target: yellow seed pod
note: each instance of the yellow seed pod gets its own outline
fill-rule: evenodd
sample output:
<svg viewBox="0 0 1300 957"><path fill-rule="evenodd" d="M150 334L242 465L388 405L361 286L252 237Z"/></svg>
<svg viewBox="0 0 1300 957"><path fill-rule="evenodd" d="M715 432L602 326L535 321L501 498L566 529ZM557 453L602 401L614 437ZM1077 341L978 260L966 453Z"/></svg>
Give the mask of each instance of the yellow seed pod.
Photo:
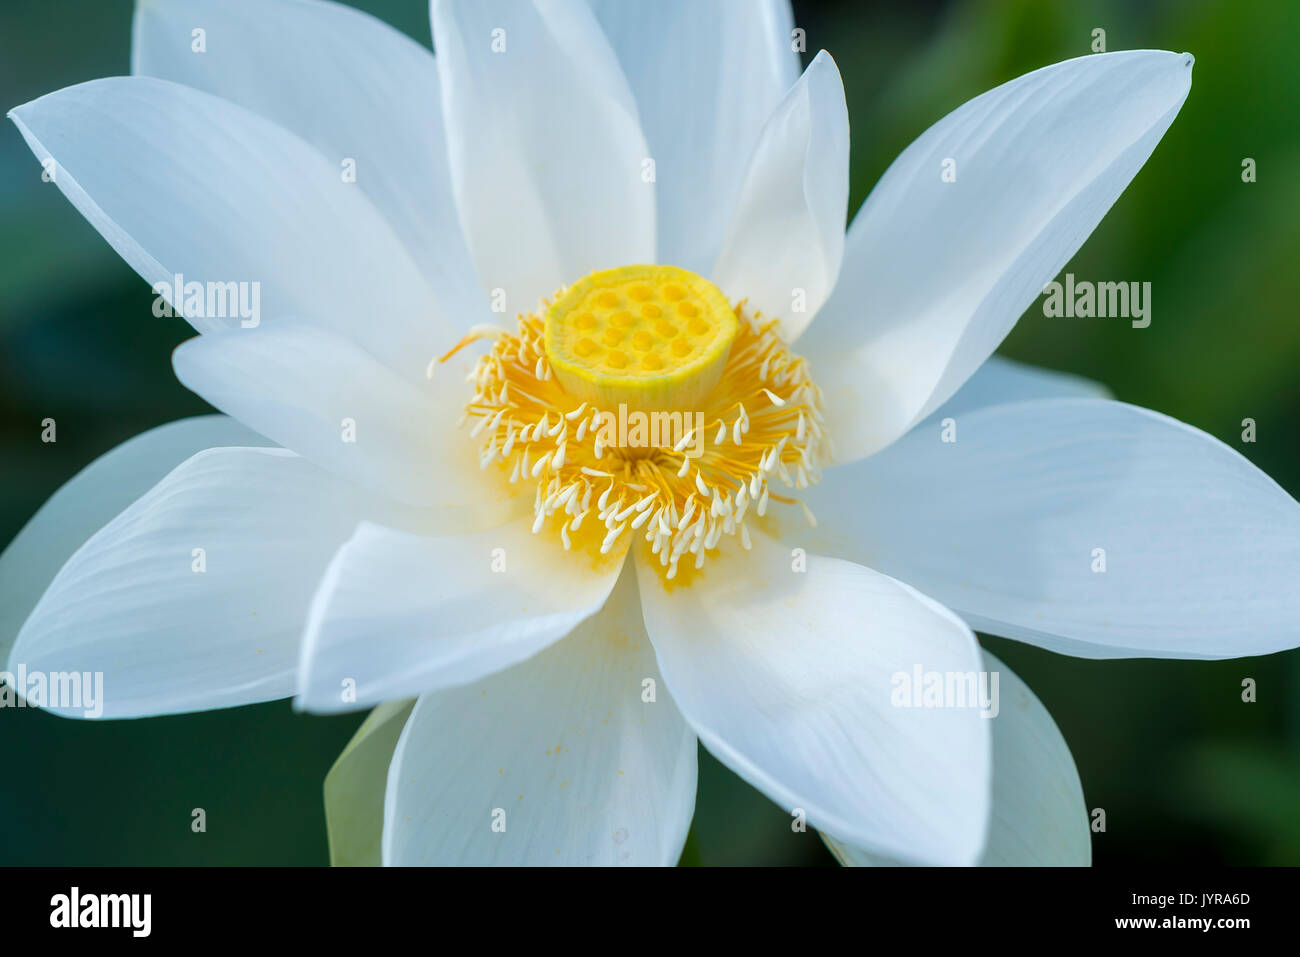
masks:
<svg viewBox="0 0 1300 957"><path fill-rule="evenodd" d="M738 328L737 318L726 298L711 282L687 270L666 265L633 265L592 273L567 288L548 310L545 328L545 353L558 380L568 393L609 409L620 404L643 411L695 409L719 381Z"/></svg>

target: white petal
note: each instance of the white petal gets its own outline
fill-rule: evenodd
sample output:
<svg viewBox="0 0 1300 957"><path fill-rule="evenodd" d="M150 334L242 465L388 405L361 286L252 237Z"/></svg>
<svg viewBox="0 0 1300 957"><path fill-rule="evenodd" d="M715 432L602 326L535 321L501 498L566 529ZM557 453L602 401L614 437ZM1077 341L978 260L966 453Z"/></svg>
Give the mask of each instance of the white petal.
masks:
<svg viewBox="0 0 1300 957"><path fill-rule="evenodd" d="M799 335L829 295L838 277L844 246L844 232L849 183L849 126L842 82L834 60L822 50L767 122L746 171L738 204L731 219L713 275L714 280L731 299L745 298L765 315L782 318L782 332L789 340Z"/></svg>
<svg viewBox="0 0 1300 957"><path fill-rule="evenodd" d="M302 647L297 706L316 712L344 711L474 681L524 660L559 639L601 607L618 577L624 552L612 552L595 563L585 552L565 552L550 529L534 536L531 515L499 527L462 536L420 537L369 524L362 525L335 557L317 590Z"/></svg>
<svg viewBox="0 0 1300 957"><path fill-rule="evenodd" d="M926 863L974 863L982 849L989 810L990 729L975 709L894 707L896 676L921 670L967 674L980 671L979 649L971 633L952 613L907 586L862 566L809 553L802 573L788 548L755 534L753 551L713 555L695 580L665 590L657 569L637 555L644 616L665 680L684 715L711 753L789 812L805 810L808 823L883 854Z"/></svg>
<svg viewBox="0 0 1300 957"><path fill-rule="evenodd" d="M635 105L609 45L586 5L548 0L522 0L504 5L472 0L432 0L432 25L440 73L453 183L461 219L483 288L504 290L508 312L530 311L538 301L595 269L654 261L654 184L643 179L643 161L650 156L638 124Z"/></svg>
<svg viewBox="0 0 1300 957"><path fill-rule="evenodd" d="M411 513L370 500L292 453L277 449L216 448L192 456L84 544L59 571L20 631L6 670L25 666L28 672L104 672L104 717L128 717L232 706L292 695L298 647L312 592L333 552L362 517L407 523ZM50 710L79 717L80 711L62 707Z"/></svg>
<svg viewBox="0 0 1300 957"><path fill-rule="evenodd" d="M984 407L1045 398L1114 398L1105 385L1079 376L1040 368L994 355L990 357L954 395L929 417L931 422L962 415Z"/></svg>
<svg viewBox="0 0 1300 957"><path fill-rule="evenodd" d="M800 345L824 393L838 460L853 461L887 445L949 398L1002 341L1021 314L1078 249L1154 149L1190 90L1192 57L1159 51L1130 51L1082 57L1030 73L974 99L935 124L900 155L865 202L849 230L842 281ZM944 181L945 168L955 171L955 181Z"/></svg>
<svg viewBox="0 0 1300 957"><path fill-rule="evenodd" d="M79 546L184 460L207 448L219 446L255 446L268 444L263 438L226 416L210 415L173 421L131 438L93 461L53 494L0 554L0 662L6 659L19 629L61 566Z"/></svg>
<svg viewBox="0 0 1300 957"><path fill-rule="evenodd" d="M436 62L428 50L380 20L341 4L287 0L169 0L136 4L131 73L175 81L224 98L264 116L306 140L342 174L346 168L355 173L355 185L391 223L452 320L468 325L490 320L457 219L448 170ZM205 51L194 53L192 30L204 30Z"/></svg>
<svg viewBox="0 0 1300 957"><path fill-rule="evenodd" d="M999 711L993 719L993 805L987 846L979 862L981 866L1088 866L1091 862L1090 828L1081 783L1069 748L1048 712L1024 682L988 651L984 651L985 671L998 675ZM842 863L852 866L885 866L897 863L823 835L825 842Z"/></svg>
<svg viewBox="0 0 1300 957"><path fill-rule="evenodd" d="M385 864L672 865L679 859L695 804L697 742L661 681L652 648L641 624L633 576L627 573L604 609L564 640L526 662L470 686L422 695L404 730L389 770L383 846Z"/></svg>
<svg viewBox="0 0 1300 957"><path fill-rule="evenodd" d="M193 338L175 349L173 364L179 381L221 410L330 471L402 501L420 505L454 506L498 501L509 497L512 490L478 468L478 446L458 424L472 389L454 368L438 368L431 387L421 390L345 338L304 320L286 319L268 323L256 329L226 332Z"/></svg>
<svg viewBox="0 0 1300 957"><path fill-rule="evenodd" d="M280 126L229 102L169 81L143 77L101 79L61 90L15 109L10 114L38 158L56 160L55 183L116 251L150 284L199 283L245 283L247 320L213 295L213 312L225 312L225 318L208 316L204 287L204 316L191 322L202 333L291 314L309 316L351 339L413 380L422 377L429 358L446 350L461 334L459 326L441 315L437 301L392 228L355 184L342 182L338 165Z"/></svg>
<svg viewBox="0 0 1300 957"><path fill-rule="evenodd" d="M1221 658L1272 653L1300 642L1300 505L1239 453L1196 429L1148 410L1105 400L1054 399L991 407L969 413L956 421L956 442L943 442L939 423L915 430L890 449L862 463L830 470L806 498L823 523L810 537L821 550L870 564L917 586L959 612L975 628L1081 657Z"/></svg>
<svg viewBox="0 0 1300 957"><path fill-rule="evenodd" d="M793 19L788 0L657 0L653 3L635 3L624 0L593 0L592 6L615 51L635 98L656 170L660 261L708 275L717 255L749 159L764 124L800 73L799 59L792 46Z"/></svg>
<svg viewBox="0 0 1300 957"><path fill-rule="evenodd" d="M330 769L324 784L325 809L330 851L330 863L334 866L379 866L382 862L381 848L385 794L389 764L403 728L415 703L412 699L382 703L371 712Z"/></svg>

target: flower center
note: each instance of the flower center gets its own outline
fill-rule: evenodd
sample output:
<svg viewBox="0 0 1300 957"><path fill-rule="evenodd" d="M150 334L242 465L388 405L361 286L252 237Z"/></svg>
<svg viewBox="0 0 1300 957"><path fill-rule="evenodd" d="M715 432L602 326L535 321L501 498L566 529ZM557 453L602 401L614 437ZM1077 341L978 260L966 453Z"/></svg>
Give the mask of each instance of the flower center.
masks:
<svg viewBox="0 0 1300 957"><path fill-rule="evenodd" d="M777 331L778 322L747 310L743 301L733 308L717 288L701 277L677 267L636 265L591 274L556 295L543 314L519 315L517 332L472 332L461 344L492 334L493 347L479 359L471 377L477 392L465 409L471 437L482 444L480 467L497 469L507 481L535 487L533 531L556 534L565 549L590 549L595 556L608 555L639 534L667 580L677 578L680 569L699 569L724 536L736 536L747 550L750 546L749 520L766 515L771 502L801 506L810 524L816 522L806 506L772 487L799 490L817 482L829 451L819 390L809 379L805 360L791 353Z"/></svg>
<svg viewBox="0 0 1300 957"><path fill-rule="evenodd" d="M593 273L568 288L547 311L544 352L561 385L572 395L606 407L622 405L639 411L692 409L718 384L739 325L728 301L714 285L698 275L673 266L635 265Z"/></svg>

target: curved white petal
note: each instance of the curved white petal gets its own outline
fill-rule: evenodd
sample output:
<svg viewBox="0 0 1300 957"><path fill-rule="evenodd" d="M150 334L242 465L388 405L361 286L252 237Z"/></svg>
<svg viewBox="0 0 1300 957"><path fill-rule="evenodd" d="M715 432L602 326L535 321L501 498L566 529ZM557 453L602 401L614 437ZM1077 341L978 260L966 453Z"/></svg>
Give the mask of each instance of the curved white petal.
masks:
<svg viewBox="0 0 1300 957"><path fill-rule="evenodd" d="M256 446L269 444L266 440L227 416L207 415L174 421L137 435L94 460L55 492L17 534L0 555L0 661L6 660L20 627L65 561L90 537L183 461L203 449L221 446Z"/></svg>
<svg viewBox="0 0 1300 957"><path fill-rule="evenodd" d="M532 534L531 515L498 527L461 536L420 537L364 523L333 559L316 593L302 646L297 706L316 712L344 711L474 681L524 660L561 638L603 605L623 564L624 550L594 559L584 552L564 552L552 533Z"/></svg>
<svg viewBox="0 0 1300 957"><path fill-rule="evenodd" d="M1114 397L1105 385L1082 377L1022 363L994 355L989 358L954 395L931 415L929 421L940 421L990 406L1047 398L1092 398L1109 399Z"/></svg>
<svg viewBox="0 0 1300 957"><path fill-rule="evenodd" d="M915 585L959 612L974 628L1082 657L1222 658L1275 652L1300 643L1300 505L1266 475L1220 441L1165 416L1116 401L1053 399L983 408L956 419L956 442L944 442L939 423L923 426L869 461L826 471L823 482L805 495L822 524L804 538L823 551L864 562Z"/></svg>
<svg viewBox="0 0 1300 957"><path fill-rule="evenodd" d="M152 284L207 284L243 283L247 318L228 305L229 287L213 287L211 316L208 312L208 289L201 286L203 315L190 321L201 332L250 326L253 322L286 315L307 315L347 337L414 380L422 378L426 363L462 333L446 316L390 225L354 183L343 182L338 166L293 134L236 104L178 84L146 76L97 80L56 91L9 113L38 159L54 159L56 185L135 271ZM178 311L185 304L169 294Z"/></svg>
<svg viewBox="0 0 1300 957"><path fill-rule="evenodd" d="M744 171L765 122L798 77L801 68L792 41L793 18L788 0L656 0L652 4L621 0L592 0L592 5L632 89L657 175L658 260L709 276L737 199ZM744 293L728 292L736 299Z"/></svg>
<svg viewBox="0 0 1300 957"><path fill-rule="evenodd" d="M993 731L993 801L988 842L979 862L981 866L1088 866L1091 862L1091 843L1088 816L1078 772L1066 743L1050 714L1025 683L986 649L984 655L986 672L998 675L998 712L991 720ZM824 834L826 844L843 864L850 866L886 866L898 863L854 847Z"/></svg>
<svg viewBox="0 0 1300 957"><path fill-rule="evenodd" d="M596 269L655 260L654 184L643 179L643 161L650 156L639 126L634 102L611 49L586 5L547 0L487 3L476 0L433 0L431 7L434 42L440 73L452 179L461 219L484 290L503 290L508 312L529 311L540 299Z"/></svg>
<svg viewBox="0 0 1300 957"><path fill-rule="evenodd" d="M434 290L447 318L466 325L490 320L457 219L447 163L436 61L428 50L380 20L341 4L308 0L144 0L135 7L131 73L176 81L224 98L264 116L306 140L342 174L356 177L354 184L389 221ZM203 53L193 51L195 29L203 30Z"/></svg>
<svg viewBox="0 0 1300 957"><path fill-rule="evenodd" d="M732 299L745 298L765 315L781 318L783 334L789 339L797 337L829 296L838 276L844 247L844 232L849 184L849 124L841 78L831 55L821 51L767 122L747 168L739 198L713 272L713 280Z"/></svg>
<svg viewBox="0 0 1300 957"><path fill-rule="evenodd" d="M800 344L826 397L828 423L840 461L852 461L882 448L947 400L993 351L1045 285L1068 262L1146 160L1180 108L1190 88L1192 57L1160 51L1128 51L1082 57L1035 71L977 97L936 123L898 157L866 200L849 230L841 282Z"/></svg>
<svg viewBox="0 0 1300 957"><path fill-rule="evenodd" d="M809 553L804 572L788 547L756 534L753 551L734 550L713 556L692 581L664 587L658 569L637 554L643 611L665 681L685 716L710 752L788 811L803 810L809 823L883 854L926 863L974 863L982 849L989 811L990 728L973 707L924 708L895 706L900 674L911 676L915 670L966 675L980 671L979 649L970 631L946 609L907 586L859 565Z"/></svg>
<svg viewBox="0 0 1300 957"><path fill-rule="evenodd" d="M567 638L528 661L469 686L422 695L403 732L389 769L382 852L385 864L672 865L679 859L695 805L697 742L663 684L641 622L633 576L626 573L603 610L583 623Z"/></svg>
<svg viewBox="0 0 1300 957"><path fill-rule="evenodd" d="M292 695L299 642L313 591L333 552L363 517L410 524L411 512L372 500L290 452L280 449L214 448L191 457L86 542L60 570L17 635L7 670L24 666L28 672L104 672L103 717L129 717L227 707ZM51 706L58 713L81 716L80 710Z"/></svg>
<svg viewBox="0 0 1300 957"><path fill-rule="evenodd" d="M499 501L509 497L511 489L479 470L476 445L458 424L472 391L456 368L438 368L431 387L421 390L345 338L304 320L283 318L251 330L238 330L197 337L179 346L172 357L176 375L186 387L250 427L337 474L398 500L424 506L457 506Z"/></svg>
<svg viewBox="0 0 1300 957"><path fill-rule="evenodd" d="M325 779L324 798L331 866L379 866L382 862L381 847L386 784L390 762L403 728L415 704L414 699L382 703L371 712L332 766Z"/></svg>

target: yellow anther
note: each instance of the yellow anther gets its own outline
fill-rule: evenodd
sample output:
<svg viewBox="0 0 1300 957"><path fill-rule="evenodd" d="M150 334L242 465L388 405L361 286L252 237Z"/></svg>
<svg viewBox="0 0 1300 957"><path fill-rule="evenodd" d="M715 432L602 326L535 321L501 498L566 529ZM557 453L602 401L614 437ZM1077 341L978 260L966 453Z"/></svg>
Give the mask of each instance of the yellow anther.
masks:
<svg viewBox="0 0 1300 957"><path fill-rule="evenodd" d="M817 482L830 448L818 389L808 378L805 360L791 353L776 331L777 322L729 305L720 292L700 277L672 267L637 266L591 275L560 296L547 314L520 315L517 335L497 329L472 333L455 348L491 334L492 351L479 357L473 376L476 390L465 411L482 469L495 469L507 482L535 486L533 532L549 531L565 551L585 552L599 569L621 559L630 539L638 539L637 562L645 560L674 588L687 584L725 537L734 536L745 550L752 545L747 521L763 521L770 507L798 504L798 500L778 493L778 486L799 490ZM695 412L677 431L622 434L621 400L648 410ZM640 315L642 305L658 305L663 315L652 319ZM633 319L622 327L612 319L620 314ZM619 430L606 421L611 413L619 418ZM720 374L711 369L712 360L726 366ZM607 337L618 339L618 346L603 345Z"/></svg>
<svg viewBox="0 0 1300 957"><path fill-rule="evenodd" d="M629 408L647 410L688 410L697 407L719 381L737 333L737 316L722 293L704 278L676 266L634 265L593 273L573 284L550 306L545 323L545 353L559 383L570 394L608 408L625 403ZM665 316L679 315L687 322L689 337ZM629 334L634 351L629 354L623 341Z"/></svg>

